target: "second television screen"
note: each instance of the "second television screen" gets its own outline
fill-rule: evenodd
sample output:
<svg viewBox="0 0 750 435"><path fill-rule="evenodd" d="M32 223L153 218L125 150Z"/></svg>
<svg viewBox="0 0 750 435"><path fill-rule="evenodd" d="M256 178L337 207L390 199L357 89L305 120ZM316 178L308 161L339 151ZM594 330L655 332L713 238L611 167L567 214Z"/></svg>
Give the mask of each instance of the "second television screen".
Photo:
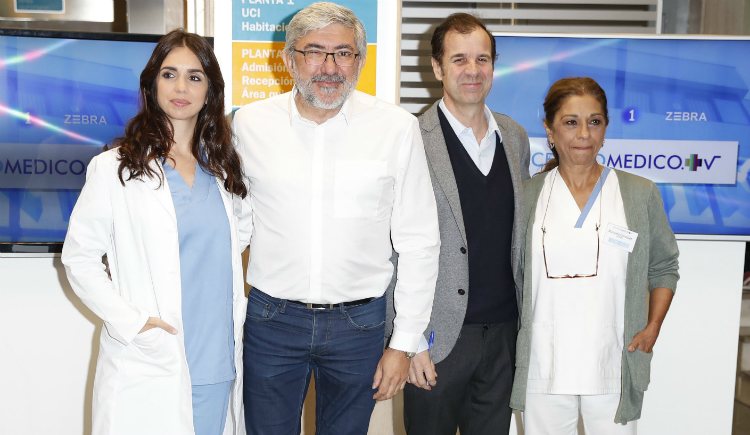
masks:
<svg viewBox="0 0 750 435"><path fill-rule="evenodd" d="M598 158L602 164L644 176L658 183L673 230L683 235L717 235L750 240L750 58L750 40L534 36L496 36L498 59L495 65L494 84L487 103L492 110L510 115L527 129L532 142L531 174L538 172L549 157L543 125L543 100L550 85L560 78L574 76L592 76L607 93L610 123L605 144Z"/></svg>

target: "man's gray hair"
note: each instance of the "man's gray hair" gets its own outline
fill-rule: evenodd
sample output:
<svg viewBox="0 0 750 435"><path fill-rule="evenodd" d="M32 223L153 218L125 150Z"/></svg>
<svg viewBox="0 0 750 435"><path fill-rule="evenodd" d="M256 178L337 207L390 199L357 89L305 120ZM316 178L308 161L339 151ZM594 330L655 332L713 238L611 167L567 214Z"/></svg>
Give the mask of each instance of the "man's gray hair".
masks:
<svg viewBox="0 0 750 435"><path fill-rule="evenodd" d="M318 2L312 4L298 12L287 25L286 30L286 38L285 51L291 55L296 47L296 43L309 32L321 29L332 24L339 24L354 31L355 44L359 54L360 61L364 62L367 50L367 42L365 30L362 23L351 9L329 2Z"/></svg>

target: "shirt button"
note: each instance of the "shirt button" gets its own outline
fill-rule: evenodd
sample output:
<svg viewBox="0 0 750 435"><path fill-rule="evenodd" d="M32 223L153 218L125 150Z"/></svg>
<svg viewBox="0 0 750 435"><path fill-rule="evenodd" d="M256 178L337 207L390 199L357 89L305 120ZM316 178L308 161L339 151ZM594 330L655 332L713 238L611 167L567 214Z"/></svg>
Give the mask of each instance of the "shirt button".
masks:
<svg viewBox="0 0 750 435"><path fill-rule="evenodd" d="M458 293L459 295L463 295L465 294L465 290L463 289L458 289Z"/></svg>
<svg viewBox="0 0 750 435"><path fill-rule="evenodd" d="M467 251L465 247L462 247L461 246L460 251L462 254L466 254Z"/></svg>

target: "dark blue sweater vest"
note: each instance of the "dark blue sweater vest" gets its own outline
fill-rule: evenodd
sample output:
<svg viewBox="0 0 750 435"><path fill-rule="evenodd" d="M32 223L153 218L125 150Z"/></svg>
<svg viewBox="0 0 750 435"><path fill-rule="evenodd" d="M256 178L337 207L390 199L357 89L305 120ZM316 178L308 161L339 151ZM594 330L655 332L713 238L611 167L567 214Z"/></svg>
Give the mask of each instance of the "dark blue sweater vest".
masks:
<svg viewBox="0 0 750 435"><path fill-rule="evenodd" d="M514 193L507 159L502 142L496 134L497 145L490 172L485 176L477 167L461 143L442 111L438 110L441 126L457 184L468 243L469 282L467 311L464 320L464 324L491 323L499 323L517 320L517 309L515 287L512 273L511 254L512 233L514 216Z"/></svg>

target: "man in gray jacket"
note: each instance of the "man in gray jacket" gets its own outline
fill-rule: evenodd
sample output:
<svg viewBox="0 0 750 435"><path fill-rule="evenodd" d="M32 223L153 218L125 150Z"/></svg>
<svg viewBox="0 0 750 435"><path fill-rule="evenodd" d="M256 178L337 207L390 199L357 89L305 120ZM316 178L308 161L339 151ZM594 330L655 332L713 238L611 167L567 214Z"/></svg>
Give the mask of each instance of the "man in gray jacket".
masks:
<svg viewBox="0 0 750 435"><path fill-rule="evenodd" d="M455 434L458 427L462 435L508 433L511 413L509 402L515 362L515 350L522 285L519 278L513 276L519 257L522 240L517 232L522 180L529 178L529 141L525 130L508 116L491 112L484 102L492 84L496 54L494 38L477 18L464 12L449 16L432 35L432 63L434 74L443 84L443 98L418 117L438 209L441 244L438 280L430 323L418 352L411 362L409 378L404 395L404 416L408 434Z"/></svg>

